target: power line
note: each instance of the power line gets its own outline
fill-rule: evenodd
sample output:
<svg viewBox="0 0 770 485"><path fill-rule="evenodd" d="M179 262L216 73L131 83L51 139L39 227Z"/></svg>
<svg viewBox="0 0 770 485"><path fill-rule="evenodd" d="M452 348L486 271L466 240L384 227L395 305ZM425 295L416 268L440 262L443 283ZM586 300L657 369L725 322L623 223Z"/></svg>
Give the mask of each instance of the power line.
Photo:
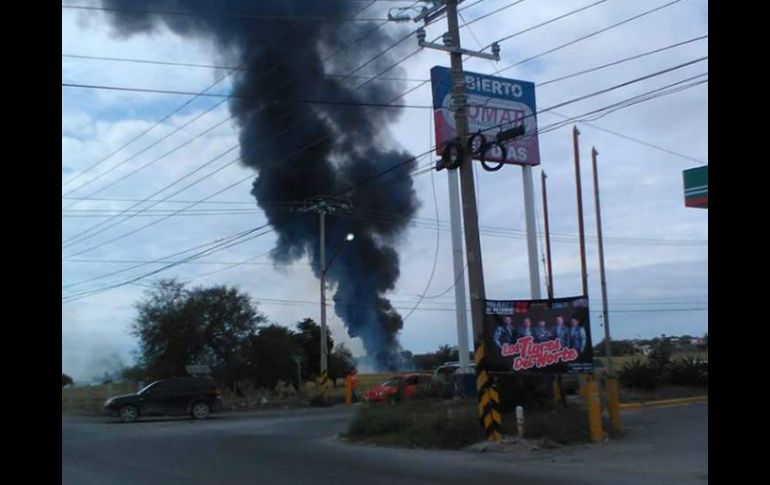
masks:
<svg viewBox="0 0 770 485"><path fill-rule="evenodd" d="M353 74L367 65L375 59L383 55L395 47L408 38L408 35L399 40L395 43L389 47L382 51L376 55L371 59L354 70L351 74ZM413 53L406 57L393 64L386 69L382 71L375 76L371 78L367 81L361 84L354 89L354 91L358 90L372 80L388 71L402 62L415 53ZM375 30L376 30L384 24L381 24L376 27L365 34L361 37L364 37ZM139 229L125 235L129 235L135 233L144 228L154 224L153 222L152 224L146 225ZM295 123L295 124L286 129L282 133L287 132L295 126L300 123ZM324 140L320 140L304 148L308 148ZM119 238L114 238L106 243L108 243L121 238L122 236L117 237ZM87 251L101 247L101 245L92 248ZM325 58L328 59L334 55L332 55ZM113 225L109 227L113 227L117 224L113 224ZM98 233L93 233L90 237ZM345 47L346 49L352 43ZM101 224L105 224L104 220ZM250 175L247 179L252 177ZM81 254L83 252L75 254ZM156 223L160 221L155 221ZM325 139L329 137L325 137ZM103 231L98 232L104 232Z"/></svg>
<svg viewBox="0 0 770 485"><path fill-rule="evenodd" d="M658 145L626 135L599 126L585 121L579 123L601 131L650 147L679 157L685 159L703 164L706 164L707 162ZM569 117L551 110L551 113L563 118L567 118Z"/></svg>
<svg viewBox="0 0 770 485"><path fill-rule="evenodd" d="M94 230L109 223L111 221L135 207L139 206L143 202L138 202L127 208L122 210L121 213L91 227L69 238L64 241L63 248L69 247L73 245L91 238L131 218L131 216L116 223L95 231ZM212 164L234 150L238 148L239 144L236 144L196 168L192 171L168 184L150 195L148 199L160 194L183 180ZM167 196L168 199L195 185L237 162L241 158L237 158L226 163L226 164L191 183L179 190Z"/></svg>
<svg viewBox="0 0 770 485"><path fill-rule="evenodd" d="M556 17L514 33L501 38L496 41L497 43L501 43L523 34L557 21L583 11L606 2L608 0L601 0L583 7L578 8ZM482 47L482 52L492 46L492 44Z"/></svg>
<svg viewBox="0 0 770 485"><path fill-rule="evenodd" d="M142 165L128 173L87 194L85 197L91 197L98 194L111 187L133 176L148 167L169 156L218 128L234 118L229 116L224 119L210 126L201 132L171 149L161 155ZM118 168L126 163L145 150L143 150L119 163L120 164L114 166L109 170L100 175L104 175ZM147 149L162 141L165 137L145 148ZM77 202L66 207L71 208L77 204ZM95 180L100 177L95 177L88 182Z"/></svg>
<svg viewBox="0 0 770 485"><path fill-rule="evenodd" d="M70 54L62 54L62 58L69 58L91 60L121 62L157 65L200 68L217 69L244 70L246 68L240 67L182 62L151 60L132 58L110 57ZM423 82L423 79L392 77L382 77L375 80L378 81L411 82ZM368 76L349 76L342 74L330 73L323 76L325 78L368 79Z"/></svg>
<svg viewBox="0 0 770 485"><path fill-rule="evenodd" d="M414 306L402 319L402 323L408 319L421 304L434 278L437 266L440 247L440 224L439 213L434 175L432 169L430 175L435 214L436 230L436 240L433 261L433 265L429 277L423 290ZM433 116L431 112L428 118L429 119L428 134L428 147L432 145L431 137Z"/></svg>
<svg viewBox="0 0 770 485"><path fill-rule="evenodd" d="M234 94L216 93L202 93L198 96L246 99L262 101L268 104L301 104L339 106L393 108L432 109L432 106L426 105L392 104L360 101L309 100L301 99L287 101L268 98L258 98L250 96ZM70 83L62 82L62 87L102 90L137 92L156 94L185 95L195 95L195 92L187 91L155 89L145 88L82 84Z"/></svg>
<svg viewBox="0 0 770 485"><path fill-rule="evenodd" d="M413 161L417 158L413 157L399 164L397 164L390 168L374 176L362 181L355 185L346 189L341 192L342 193L346 192L366 183L370 183L369 182L386 174L393 170L397 169L409 163L413 162ZM570 102L574 102L577 100L584 99L587 97L585 96L572 101ZM558 106L562 106L567 103L563 103L560 105L556 105ZM599 94L601 93L593 93L593 95ZM115 239L112 240L108 242L111 242L115 240ZM154 223L149 224L153 226ZM650 76L645 76L645 78L649 77ZM627 83L622 84L625 85L629 83ZM605 90L601 92L606 92L606 90ZM251 176L247 177L251 179ZM341 193L339 193L335 195L339 195ZM426 155L424 154L423 154L419 156ZM131 233L138 232L136 231L135 231ZM148 227L149 225L148 226L144 226L144 227ZM608 108L604 108L602 109L606 109ZM96 248L92 248L90 249L94 249ZM502 123L501 125L498 126L502 126ZM158 221L154 222L157 223ZM636 81L631 81L634 82ZM167 216L170 217L172 216ZM140 230L142 229L141 227Z"/></svg>
<svg viewBox="0 0 770 485"><path fill-rule="evenodd" d="M65 182L62 186L63 187L74 181L93 169L100 165L113 156L132 144L139 139L159 126L167 120L184 109L198 99L209 90L213 88L222 81L231 75L235 71L230 71L223 76L219 78L205 89L199 93L195 93L192 97L163 117L154 123L148 128L143 131L118 148L96 162L89 166L71 179ZM78 189L67 191L64 195L68 195Z"/></svg>
<svg viewBox="0 0 770 485"><path fill-rule="evenodd" d="M683 0L673 0L673 1L628 18L624 20L599 30L583 36L571 41L529 57L503 68L498 70L493 74L497 74L527 62L562 49L604 32L625 24L637 19L655 12L675 4Z"/></svg>
<svg viewBox="0 0 770 485"><path fill-rule="evenodd" d="M126 281L95 289L87 290L64 296L63 298L67 303L81 298L113 289L133 283L140 280L167 270L180 264L194 260L246 242L262 236L274 231L271 229L253 235L254 233L267 227L269 223L263 225L252 229L238 237L236 241L229 241L219 244L214 247L203 250L180 261L170 263L158 269L149 272ZM248 237L244 236L251 235Z"/></svg>
<svg viewBox="0 0 770 485"><path fill-rule="evenodd" d="M218 79L201 93L197 93L186 102L176 109L156 122L149 128L130 140L125 144L102 159L93 164L72 179L62 184L65 186L105 161L146 134L154 129L172 116L180 111L200 97L200 94L207 92L232 74L236 70L231 70L227 73ZM388 22L383 22L374 28L367 31L352 42L324 57L322 61L325 62L335 57L348 48L377 30ZM270 74L278 67L278 63L263 73L263 77ZM354 17L373 4L371 2L351 15ZM286 34L289 35L294 33L292 31ZM72 192L71 191L65 194L66 195Z"/></svg>
<svg viewBox="0 0 770 485"><path fill-rule="evenodd" d="M165 203L189 203L189 200L181 200L177 199L171 200L151 199L147 200L146 199L130 198L84 197L62 197L62 199L67 200L95 201L118 202L133 202L140 201L144 202L147 201L152 202L159 201ZM253 200L247 201L208 201L207 204L221 204L244 205L255 206L255 202Z"/></svg>
<svg viewBox="0 0 770 485"><path fill-rule="evenodd" d="M661 52L677 47L695 42L700 40L707 39L709 35L703 35L698 37L692 38L685 41L675 43L656 49L620 59L591 68L583 70L556 78L536 84L539 88L553 83L572 78L588 73L597 71L609 67L613 66Z"/></svg>
<svg viewBox="0 0 770 485"><path fill-rule="evenodd" d="M128 268L124 268L116 271L82 280L62 286L62 289L78 286L82 284L116 275L151 264L152 264L204 248L210 247L214 247L218 244L235 240L241 237L248 235L249 230L246 230L205 243L180 251L164 256L155 260L148 261L139 263L136 265Z"/></svg>

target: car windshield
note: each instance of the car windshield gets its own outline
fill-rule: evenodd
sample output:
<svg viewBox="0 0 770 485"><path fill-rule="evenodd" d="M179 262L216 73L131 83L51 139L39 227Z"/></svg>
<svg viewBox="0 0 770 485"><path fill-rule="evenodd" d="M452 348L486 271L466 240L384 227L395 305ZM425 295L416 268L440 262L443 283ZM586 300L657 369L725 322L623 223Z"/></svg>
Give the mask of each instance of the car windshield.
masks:
<svg viewBox="0 0 770 485"><path fill-rule="evenodd" d="M159 381L154 381L140 390L138 393L139 394L144 393L155 386Z"/></svg>
<svg viewBox="0 0 770 485"><path fill-rule="evenodd" d="M399 386L402 380L401 378L394 378L388 380L381 384L381 386L386 387L395 387Z"/></svg>

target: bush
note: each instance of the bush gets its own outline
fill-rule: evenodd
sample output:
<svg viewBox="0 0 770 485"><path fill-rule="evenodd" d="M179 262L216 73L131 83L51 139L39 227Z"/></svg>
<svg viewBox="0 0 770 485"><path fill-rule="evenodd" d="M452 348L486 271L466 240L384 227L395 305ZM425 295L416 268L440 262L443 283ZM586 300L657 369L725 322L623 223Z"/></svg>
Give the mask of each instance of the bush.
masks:
<svg viewBox="0 0 770 485"><path fill-rule="evenodd" d="M707 363L693 356L688 356L676 360L670 363L667 370L669 383L673 385L690 386L708 386L708 368Z"/></svg>
<svg viewBox="0 0 770 485"><path fill-rule="evenodd" d="M674 350L673 344L669 341L665 339L661 340L655 339L651 346L651 351L648 357L648 361L652 367L662 373L669 364Z"/></svg>
<svg viewBox="0 0 770 485"><path fill-rule="evenodd" d="M654 390L663 381L663 370L656 365L648 363L638 359L627 362L618 374L619 381L624 387L648 390Z"/></svg>

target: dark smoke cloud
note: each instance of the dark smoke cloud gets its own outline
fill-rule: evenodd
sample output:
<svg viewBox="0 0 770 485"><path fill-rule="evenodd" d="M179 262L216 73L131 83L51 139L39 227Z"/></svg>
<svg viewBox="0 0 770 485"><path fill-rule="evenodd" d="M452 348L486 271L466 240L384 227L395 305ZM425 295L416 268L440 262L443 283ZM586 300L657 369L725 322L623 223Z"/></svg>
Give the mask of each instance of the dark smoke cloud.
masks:
<svg viewBox="0 0 770 485"><path fill-rule="evenodd" d="M392 24L373 32L332 60L323 59L374 28L377 24L338 21L353 14L362 4L338 1L289 0L210 1L206 0L102 0L105 7L132 11L107 13L117 36L154 33L166 28L180 35L214 41L221 59L244 67L233 75L234 97L229 105L238 122L242 162L258 171L251 191L278 235L278 248L272 255L276 261L290 262L309 254L316 275L320 275L318 215L312 213L300 215L289 213L279 206L321 195L334 194L411 157L407 152L383 149L388 143L387 126L399 116L398 110L355 106L290 104L298 100L320 100L389 102L406 88L399 83L375 81L356 91L352 89L362 81L323 77L326 72L347 73L394 43ZM368 354L380 370L398 367L398 334L404 322L384 294L393 288L399 276L399 259L394 245L419 206L407 165L375 181L345 193L352 202L355 212L368 214L368 218L335 216L327 217L327 258L331 258L348 231L356 235L355 241L342 248L328 272L329 281L336 284L335 311L345 323L350 335L360 337ZM236 15L321 16L330 20L296 21L237 18ZM399 51L395 49L392 57L383 56L364 69L368 73L377 73L392 64ZM163 15L152 11L206 12L197 16ZM388 221L371 214L389 212ZM387 74L395 77L402 73L398 67Z"/></svg>

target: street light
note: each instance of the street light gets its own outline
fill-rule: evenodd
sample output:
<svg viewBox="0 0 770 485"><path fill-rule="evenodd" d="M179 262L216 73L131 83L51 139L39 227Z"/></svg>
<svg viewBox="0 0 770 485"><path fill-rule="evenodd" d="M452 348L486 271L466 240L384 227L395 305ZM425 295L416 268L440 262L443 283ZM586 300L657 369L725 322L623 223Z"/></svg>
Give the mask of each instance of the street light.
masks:
<svg viewBox="0 0 770 485"><path fill-rule="evenodd" d="M353 241L356 236L352 233L348 233L343 240L339 243L331 260L327 264L325 254L325 231L322 225L320 254L321 268L320 285L321 295L321 337L320 345L321 355L320 370L322 375L326 373L328 366L327 329L326 322L326 297L325 293L326 285L326 273L344 246L344 243Z"/></svg>
<svg viewBox="0 0 770 485"><path fill-rule="evenodd" d="M334 261L344 246L344 243L353 241L355 239L355 235L352 233L348 233L342 241L338 245L333 256L325 266L323 269L323 273L325 274L331 266Z"/></svg>

